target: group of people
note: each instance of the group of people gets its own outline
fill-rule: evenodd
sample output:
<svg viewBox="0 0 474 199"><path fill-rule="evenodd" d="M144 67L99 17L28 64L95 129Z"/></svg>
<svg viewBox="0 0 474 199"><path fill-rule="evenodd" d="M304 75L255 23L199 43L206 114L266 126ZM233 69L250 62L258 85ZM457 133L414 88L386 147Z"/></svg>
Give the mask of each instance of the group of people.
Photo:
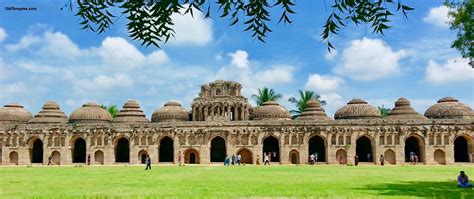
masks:
<svg viewBox="0 0 474 199"><path fill-rule="evenodd" d="M270 165L271 159L272 157L276 157L277 153L275 152L269 152L265 153L264 151L264 165ZM256 158L259 159L259 158L260 157Z"/></svg>
<svg viewBox="0 0 474 199"><path fill-rule="evenodd" d="M411 151L410 152L410 158L409 158L411 163L415 165L418 163L419 159L418 155L415 153Z"/></svg>
<svg viewBox="0 0 474 199"><path fill-rule="evenodd" d="M309 157L309 162L308 160L309 164L310 164L314 165L318 160L318 153L313 153L315 154L310 154Z"/></svg>
<svg viewBox="0 0 474 199"><path fill-rule="evenodd" d="M241 165L241 156L239 153L237 156L234 154L233 153L230 159L227 153L224 161L224 166L229 166L230 164L233 165Z"/></svg>

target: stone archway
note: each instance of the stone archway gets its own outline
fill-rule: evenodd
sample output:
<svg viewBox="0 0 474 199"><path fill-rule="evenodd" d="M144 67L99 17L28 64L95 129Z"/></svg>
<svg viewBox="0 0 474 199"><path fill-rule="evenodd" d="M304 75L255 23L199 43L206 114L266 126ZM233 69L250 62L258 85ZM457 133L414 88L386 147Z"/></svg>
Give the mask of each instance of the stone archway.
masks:
<svg viewBox="0 0 474 199"><path fill-rule="evenodd" d="M146 164L146 159L148 155L148 152L147 151L142 149L142 151L141 149L138 153L138 162L142 164Z"/></svg>
<svg viewBox="0 0 474 199"><path fill-rule="evenodd" d="M434 151L434 161L438 164L440 164L445 165L446 163L446 159L445 152L442 150L439 149Z"/></svg>
<svg viewBox="0 0 474 199"><path fill-rule="evenodd" d="M241 149L237 152L237 155L241 155L241 163L244 164L251 164L253 163L253 159L252 152L249 150L245 148Z"/></svg>
<svg viewBox="0 0 474 199"><path fill-rule="evenodd" d="M296 150L294 149L290 151L289 154L289 158L290 158L289 160L291 164L298 164L300 163L299 158L299 152Z"/></svg>
<svg viewBox="0 0 474 199"><path fill-rule="evenodd" d="M104 163L104 153L100 150L99 150L95 152L94 157L95 164L103 165Z"/></svg>
<svg viewBox="0 0 474 199"><path fill-rule="evenodd" d="M86 163L86 142L82 137L81 139L80 137L75 140L73 145L74 147L72 150L72 162L75 163Z"/></svg>
<svg viewBox="0 0 474 199"><path fill-rule="evenodd" d="M174 158L173 140L170 137L166 136L161 139L159 149L159 162L173 162Z"/></svg>
<svg viewBox="0 0 474 199"><path fill-rule="evenodd" d="M366 136L362 136L358 138L356 142L356 153L360 162L374 162L374 154L373 147L371 139L368 139L370 138Z"/></svg>
<svg viewBox="0 0 474 199"><path fill-rule="evenodd" d="M347 163L347 154L345 150L344 149L340 149L336 151L336 161L339 162L340 160L341 157L342 159L342 163L345 164Z"/></svg>
<svg viewBox="0 0 474 199"><path fill-rule="evenodd" d="M186 164L199 164L200 162L199 156L199 152L197 150L193 149L187 149L184 153L184 160Z"/></svg>
<svg viewBox="0 0 474 199"><path fill-rule="evenodd" d="M117 142L115 148L115 162L125 163L129 163L130 161L130 150L129 141L127 138L123 137L121 137Z"/></svg>
<svg viewBox="0 0 474 199"><path fill-rule="evenodd" d="M280 157L279 140L273 136L267 136L263 141L262 159L264 156L264 154L271 154L270 161L273 162L280 162ZM263 163L263 158L262 161Z"/></svg>
<svg viewBox="0 0 474 199"><path fill-rule="evenodd" d="M54 151L51 153L52 159L52 164L59 165L60 165L60 163L61 157L60 152L56 151Z"/></svg>
<svg viewBox="0 0 474 199"><path fill-rule="evenodd" d="M224 162L224 161L226 154L226 145L225 141L222 137L218 136L216 136L211 140L210 159L211 162Z"/></svg>
<svg viewBox="0 0 474 199"><path fill-rule="evenodd" d="M316 135L310 138L312 139L309 140L308 151L308 157L312 154L316 156L317 156L317 161L320 162L326 162L326 148L324 139L320 136Z"/></svg>
<svg viewBox="0 0 474 199"><path fill-rule="evenodd" d="M470 162L469 144L468 139L465 138L467 137L462 136L458 136L454 141L454 161L457 162Z"/></svg>
<svg viewBox="0 0 474 199"><path fill-rule="evenodd" d="M423 162L425 161L424 154L424 144L423 139L418 136L416 136L412 135L405 139L405 146L404 150L405 154L405 162L410 162L410 158L411 154L418 156L418 162Z"/></svg>
<svg viewBox="0 0 474 199"><path fill-rule="evenodd" d="M43 141L42 143L41 139L38 138L34 140L31 150L30 155L31 153L31 163L43 163Z"/></svg>
<svg viewBox="0 0 474 199"><path fill-rule="evenodd" d="M387 150L386 150L384 154L384 158L386 162L392 165L395 165L396 163L396 156L394 151L390 149L389 149Z"/></svg>
<svg viewBox="0 0 474 199"><path fill-rule="evenodd" d="M19 156L17 152L15 151L14 151L9 154L10 164L18 165Z"/></svg>

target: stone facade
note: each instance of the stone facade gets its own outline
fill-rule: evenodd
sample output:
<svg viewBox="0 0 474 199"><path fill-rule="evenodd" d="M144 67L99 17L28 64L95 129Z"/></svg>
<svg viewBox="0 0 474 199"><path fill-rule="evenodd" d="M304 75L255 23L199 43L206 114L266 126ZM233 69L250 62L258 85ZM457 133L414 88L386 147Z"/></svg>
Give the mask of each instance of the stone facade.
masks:
<svg viewBox="0 0 474 199"><path fill-rule="evenodd" d="M142 163L144 156L149 155L153 163L178 163L178 153L182 151L186 163L206 164L213 162L222 162L225 154L241 154L243 163L252 164L262 162L263 152L271 152L273 161L283 164L308 164L308 155L317 153L319 163L336 164L340 162L353 164L355 154L359 156L359 161L373 164L378 163L380 155L384 155L387 164L406 164L408 153L413 152L418 156L421 164L453 164L457 162L473 162L474 150L474 115L471 108L450 97L442 99L428 109L424 116L415 112L407 99L401 98L395 102L395 107L387 118L382 119L378 111L362 99L354 99L336 112L334 120L325 114L318 101L311 101L299 118L291 120L286 110L276 102L269 102L260 107L252 108L245 97L241 96L241 85L236 82L219 80L202 86L200 95L193 101L191 113L187 112L178 102L170 102L155 111L151 120L146 119L137 102L132 100L126 102L118 117L113 118L96 104L88 103L73 112L67 120L57 103L49 101L43 106L43 110L34 117L19 104L9 104L0 110L0 133L1 165L47 164L51 155L53 164L65 165L84 164L89 154L91 164L137 164Z"/></svg>

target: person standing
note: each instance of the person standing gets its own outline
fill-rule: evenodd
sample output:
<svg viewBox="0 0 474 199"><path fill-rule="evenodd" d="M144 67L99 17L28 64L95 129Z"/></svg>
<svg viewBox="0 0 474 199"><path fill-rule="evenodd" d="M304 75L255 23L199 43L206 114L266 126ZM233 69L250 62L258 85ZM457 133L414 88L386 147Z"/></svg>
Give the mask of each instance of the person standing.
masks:
<svg viewBox="0 0 474 199"><path fill-rule="evenodd" d="M339 161L340 165L343 165L343 159L342 155L339 155Z"/></svg>
<svg viewBox="0 0 474 199"><path fill-rule="evenodd" d="M178 162L179 166L182 166L182 155L181 151L178 151Z"/></svg>
<svg viewBox="0 0 474 199"><path fill-rule="evenodd" d="M236 159L236 157L234 153L231 158L232 161L231 162L232 165L235 165Z"/></svg>
<svg viewBox="0 0 474 199"><path fill-rule="evenodd" d="M147 155L146 160L146 166L145 170L149 170L147 169L151 170L151 159L149 155Z"/></svg>
<svg viewBox="0 0 474 199"><path fill-rule="evenodd" d="M51 154L48 158L48 166L52 165L52 156Z"/></svg>
<svg viewBox="0 0 474 199"><path fill-rule="evenodd" d="M356 155L355 154L354 159L355 166L358 166L359 160L358 161L358 156Z"/></svg>
<svg viewBox="0 0 474 199"><path fill-rule="evenodd" d="M242 164L241 163L241 155L239 154L238 153L237 160L238 165Z"/></svg>
<svg viewBox="0 0 474 199"><path fill-rule="evenodd" d="M417 164L419 160L418 155L415 154L414 157L414 164L416 165Z"/></svg>
<svg viewBox="0 0 474 199"><path fill-rule="evenodd" d="M380 160L381 166L384 166L384 157L382 153L380 156Z"/></svg>
<svg viewBox="0 0 474 199"><path fill-rule="evenodd" d="M92 155L88 154L87 159L87 165L90 165L91 160L91 156Z"/></svg>
<svg viewBox="0 0 474 199"><path fill-rule="evenodd" d="M371 153L368 153L367 156L367 161L370 162L371 162Z"/></svg>
<svg viewBox="0 0 474 199"><path fill-rule="evenodd" d="M309 158L310 160L310 164L314 164L314 156L312 153Z"/></svg>
<svg viewBox="0 0 474 199"><path fill-rule="evenodd" d="M224 161L224 166L228 166L229 164L229 158L227 154L226 155Z"/></svg>
<svg viewBox="0 0 474 199"><path fill-rule="evenodd" d="M415 155L413 151L410 151L409 155L410 153L410 161L413 165L414 163Z"/></svg>
<svg viewBox="0 0 474 199"><path fill-rule="evenodd" d="M266 164L270 165L269 158L269 154L268 156L265 152L264 155L264 165L268 165Z"/></svg>

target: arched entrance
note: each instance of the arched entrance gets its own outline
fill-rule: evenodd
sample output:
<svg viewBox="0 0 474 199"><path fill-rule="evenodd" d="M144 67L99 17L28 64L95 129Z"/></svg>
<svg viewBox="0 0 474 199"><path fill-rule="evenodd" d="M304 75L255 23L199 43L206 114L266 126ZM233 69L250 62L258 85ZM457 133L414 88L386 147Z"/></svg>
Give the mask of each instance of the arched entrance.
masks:
<svg viewBox="0 0 474 199"><path fill-rule="evenodd" d="M73 155L73 163L85 163L86 161L86 143L84 139L82 138L77 138L74 143L74 148L72 149Z"/></svg>
<svg viewBox="0 0 474 199"><path fill-rule="evenodd" d="M263 148L262 161L263 162L264 153L265 154L270 154L270 161L273 162L280 162L280 158L279 143L278 139L272 136L268 136L270 137L265 138L263 142Z"/></svg>
<svg viewBox="0 0 474 199"><path fill-rule="evenodd" d="M147 151L143 150L140 150L138 153L138 162L140 162L142 164L146 164L146 159L148 155Z"/></svg>
<svg viewBox="0 0 474 199"><path fill-rule="evenodd" d="M17 152L14 151L9 154L10 164L18 165L18 161L19 157Z"/></svg>
<svg viewBox="0 0 474 199"><path fill-rule="evenodd" d="M384 157L385 161L388 163L393 165L396 164L396 159L395 152L393 150L389 149L386 152L385 150Z"/></svg>
<svg viewBox="0 0 474 199"><path fill-rule="evenodd" d="M345 164L347 163L347 154L345 150L341 149L340 149L336 151L336 161L339 162L340 160L341 157L342 159L342 163Z"/></svg>
<svg viewBox="0 0 474 199"><path fill-rule="evenodd" d="M118 162L127 162L127 164L130 160L130 156L129 141L125 137L121 137L117 142L115 150L115 161Z"/></svg>
<svg viewBox="0 0 474 199"><path fill-rule="evenodd" d="M290 159L290 163L293 164L299 164L299 152L296 150L291 150L289 154Z"/></svg>
<svg viewBox="0 0 474 199"><path fill-rule="evenodd" d="M418 156L418 162L424 162L423 145L421 140L422 139L414 136L409 136L405 141L405 162L410 162L410 154L412 154L412 153L417 156Z"/></svg>
<svg viewBox="0 0 474 199"><path fill-rule="evenodd" d="M104 163L104 155L102 151L100 150L99 150L95 152L94 156L95 164L98 164L103 165Z"/></svg>
<svg viewBox="0 0 474 199"><path fill-rule="evenodd" d="M364 136L361 137L356 140L356 153L360 162L373 162L374 158L374 154L372 150L372 145L371 141L368 137Z"/></svg>
<svg viewBox="0 0 474 199"><path fill-rule="evenodd" d="M189 149L185 151L184 155L185 163L188 164L199 164L199 153L194 149Z"/></svg>
<svg viewBox="0 0 474 199"><path fill-rule="evenodd" d="M308 157L312 154L316 156L317 156L317 161L320 162L326 162L326 152L325 141L319 136L314 136L309 140L308 153Z"/></svg>
<svg viewBox="0 0 474 199"><path fill-rule="evenodd" d="M170 137L166 136L167 137L162 138L160 142L159 151L159 162L173 162L174 157L173 141Z"/></svg>
<svg viewBox="0 0 474 199"><path fill-rule="evenodd" d="M31 152L31 163L43 163L43 143L40 139L36 139L33 143L33 146Z"/></svg>
<svg viewBox="0 0 474 199"><path fill-rule="evenodd" d="M241 163L244 164L252 164L253 162L252 152L249 150L245 148L240 150L237 153L237 155L241 155Z"/></svg>
<svg viewBox="0 0 474 199"><path fill-rule="evenodd" d="M224 161L226 154L226 149L225 140L221 137L217 136L211 140L211 150L210 154L211 162L224 162Z"/></svg>
<svg viewBox="0 0 474 199"><path fill-rule="evenodd" d="M467 139L463 136L460 136L456 138L454 142L454 158L455 162L469 162L469 152L468 143Z"/></svg>
<svg viewBox="0 0 474 199"><path fill-rule="evenodd" d="M57 151L53 151L51 155L52 157L52 164L56 165L60 165L60 153Z"/></svg>
<svg viewBox="0 0 474 199"><path fill-rule="evenodd" d="M442 164L442 165L446 164L445 153L445 152L439 149L437 150L435 150L434 155L434 161L438 164Z"/></svg>

